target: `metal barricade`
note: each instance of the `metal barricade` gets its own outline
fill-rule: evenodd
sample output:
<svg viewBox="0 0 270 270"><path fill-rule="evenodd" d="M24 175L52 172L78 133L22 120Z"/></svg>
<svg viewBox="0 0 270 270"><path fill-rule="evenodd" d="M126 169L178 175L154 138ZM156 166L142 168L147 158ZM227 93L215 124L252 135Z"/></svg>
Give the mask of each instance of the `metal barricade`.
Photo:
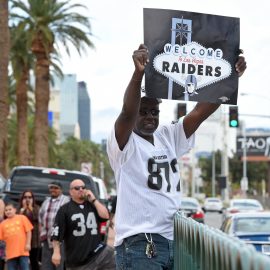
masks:
<svg viewBox="0 0 270 270"><path fill-rule="evenodd" d="M174 270L270 270L270 258L256 251L252 245L248 245L244 242L236 238L227 235L219 230L197 222L190 218L185 217L181 212L176 212L174 219L174 237L175 241L174 262Z"/></svg>

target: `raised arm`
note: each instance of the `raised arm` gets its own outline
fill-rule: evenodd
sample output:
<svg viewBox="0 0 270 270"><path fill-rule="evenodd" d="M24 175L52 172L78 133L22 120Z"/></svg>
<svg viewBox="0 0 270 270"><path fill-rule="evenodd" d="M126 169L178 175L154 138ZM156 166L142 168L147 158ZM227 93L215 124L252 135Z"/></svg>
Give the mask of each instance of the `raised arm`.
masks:
<svg viewBox="0 0 270 270"><path fill-rule="evenodd" d="M137 115L139 110L141 94L141 83L144 74L145 66L148 62L148 51L145 45L141 44L138 49L134 51L133 56L133 60L135 68L133 74L125 92L123 102L122 110L115 123L115 135L120 149L122 150L126 144L133 129L135 124Z"/></svg>
<svg viewBox="0 0 270 270"><path fill-rule="evenodd" d="M97 211L99 216L100 217L104 219L109 219L109 212L107 208L100 202L97 200L95 196L91 190L87 190L85 191L85 195L88 199L90 203L91 202L93 204Z"/></svg>
<svg viewBox="0 0 270 270"><path fill-rule="evenodd" d="M194 108L184 119L183 126L184 124L184 130L187 138L188 138L197 130L201 123L209 117L212 113L216 111L220 104L215 104L204 102L198 102ZM238 60L235 65L235 68L238 73L239 78L243 74L247 66L246 67L246 62L244 57L243 56L239 56Z"/></svg>

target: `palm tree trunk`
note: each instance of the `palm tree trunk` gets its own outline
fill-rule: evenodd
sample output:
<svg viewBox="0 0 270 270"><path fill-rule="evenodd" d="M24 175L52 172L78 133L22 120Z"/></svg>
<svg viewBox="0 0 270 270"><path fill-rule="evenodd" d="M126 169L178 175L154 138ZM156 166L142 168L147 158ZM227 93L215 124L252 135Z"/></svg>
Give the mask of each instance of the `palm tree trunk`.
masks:
<svg viewBox="0 0 270 270"><path fill-rule="evenodd" d="M22 75L18 81L16 85L16 91L17 113L17 130L18 128L17 135L17 157L18 165L30 165L29 145L28 132L27 116L28 116L27 108L28 106L27 99L27 95L28 85L27 85L29 77L29 71L27 67L24 67L23 70Z"/></svg>
<svg viewBox="0 0 270 270"><path fill-rule="evenodd" d="M8 164L8 157L7 152L8 148L7 141L7 119L9 111L8 98L8 68L9 46L9 39L8 16L8 0L0 0L0 34L1 32L0 39L0 172L5 176L7 176Z"/></svg>
<svg viewBox="0 0 270 270"><path fill-rule="evenodd" d="M49 83L49 61L48 56L45 51L38 50L40 51L33 51L36 57L35 78L36 76L35 89L35 109L34 132L34 136L35 144L34 148L35 160L35 165L47 167L48 165L48 107L50 94Z"/></svg>

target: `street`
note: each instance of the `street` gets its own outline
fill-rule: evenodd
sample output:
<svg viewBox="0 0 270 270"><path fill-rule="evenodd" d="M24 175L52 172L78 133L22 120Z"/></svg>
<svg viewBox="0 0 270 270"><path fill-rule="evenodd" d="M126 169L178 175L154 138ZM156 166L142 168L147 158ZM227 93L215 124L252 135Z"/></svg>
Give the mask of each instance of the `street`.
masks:
<svg viewBox="0 0 270 270"><path fill-rule="evenodd" d="M213 227L219 229L220 229L222 222L222 214L220 214L216 212L208 212L206 213L205 214L205 224L211 227Z"/></svg>

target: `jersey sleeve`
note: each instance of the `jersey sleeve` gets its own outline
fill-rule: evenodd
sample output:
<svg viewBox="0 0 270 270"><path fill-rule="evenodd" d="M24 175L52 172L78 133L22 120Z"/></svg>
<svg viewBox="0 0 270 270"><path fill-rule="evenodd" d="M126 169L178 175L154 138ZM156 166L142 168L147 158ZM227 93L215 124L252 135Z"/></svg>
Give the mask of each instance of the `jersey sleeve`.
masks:
<svg viewBox="0 0 270 270"><path fill-rule="evenodd" d="M65 205L61 207L60 208L57 213L55 219L54 224L52 229L51 240L55 240L61 242L62 242L65 234L66 224L65 213L66 205Z"/></svg>
<svg viewBox="0 0 270 270"><path fill-rule="evenodd" d="M161 132L170 142L170 144L174 146L177 157L178 158L186 153L190 151L190 149L194 147L195 139L195 134L193 134L188 138L186 138L186 137L183 125L183 119L185 118L181 118L178 122L173 124L161 126L160 130L158 131Z"/></svg>
<svg viewBox="0 0 270 270"><path fill-rule="evenodd" d="M98 222L106 222L108 219L101 218L98 214L97 209L93 206L90 204L90 209L94 212Z"/></svg>
<svg viewBox="0 0 270 270"><path fill-rule="evenodd" d="M132 153L134 149L132 141L134 140L133 135L133 131L131 134L128 141L123 150L120 149L117 141L115 135L115 128L113 128L108 138L107 143L107 151L110 163L111 166L114 171L120 166L127 160L128 160Z"/></svg>

